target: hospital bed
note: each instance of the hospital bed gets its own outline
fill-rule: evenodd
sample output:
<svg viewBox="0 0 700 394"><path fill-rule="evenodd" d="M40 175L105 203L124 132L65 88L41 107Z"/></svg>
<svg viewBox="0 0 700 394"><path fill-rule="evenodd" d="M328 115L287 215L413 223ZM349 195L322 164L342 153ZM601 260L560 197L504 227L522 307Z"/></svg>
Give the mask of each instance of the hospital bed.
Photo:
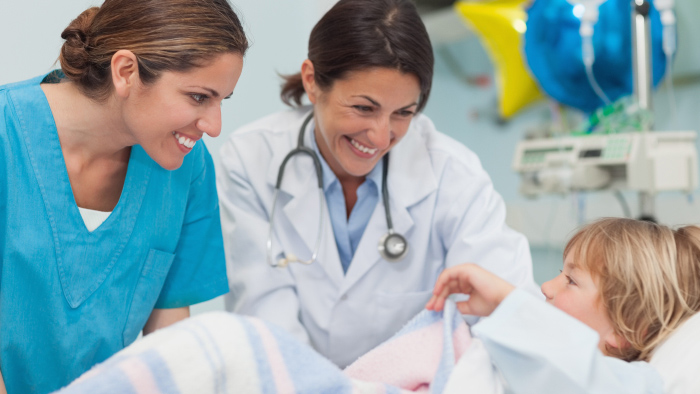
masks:
<svg viewBox="0 0 700 394"><path fill-rule="evenodd" d="M85 374L59 393L66 394L131 392L166 393L292 393L297 392L320 393L455 393L502 394L509 392L480 341L472 337L452 303L445 308L445 318L436 312L423 311L393 338L342 371L282 330L258 320L221 312L200 315L143 338ZM664 379L664 393L673 394L700 393L700 314L696 314L679 328L654 354L650 363Z"/></svg>

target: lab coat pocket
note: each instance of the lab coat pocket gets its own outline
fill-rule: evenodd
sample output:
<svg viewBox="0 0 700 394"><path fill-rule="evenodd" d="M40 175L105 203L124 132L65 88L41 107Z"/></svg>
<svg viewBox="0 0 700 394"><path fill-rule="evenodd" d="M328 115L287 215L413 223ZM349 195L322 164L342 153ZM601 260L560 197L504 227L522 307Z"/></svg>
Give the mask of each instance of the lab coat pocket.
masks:
<svg viewBox="0 0 700 394"><path fill-rule="evenodd" d="M378 327L384 336L391 336L397 332L416 315L421 312L432 295L432 290L421 291L401 293L389 293L378 291L376 293L376 302L378 315L375 316L374 327Z"/></svg>
<svg viewBox="0 0 700 394"><path fill-rule="evenodd" d="M138 336L148 319L159 296L175 255L171 253L161 251L155 249L151 249L143 266L142 271L135 288L130 305L125 326L123 333L123 341L125 347L131 344Z"/></svg>

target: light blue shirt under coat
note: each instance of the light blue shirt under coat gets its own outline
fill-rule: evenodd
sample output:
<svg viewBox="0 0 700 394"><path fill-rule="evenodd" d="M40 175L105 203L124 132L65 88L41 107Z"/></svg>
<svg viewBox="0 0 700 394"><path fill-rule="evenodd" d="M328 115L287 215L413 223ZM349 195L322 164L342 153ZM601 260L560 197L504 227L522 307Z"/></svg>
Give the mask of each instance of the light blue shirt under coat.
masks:
<svg viewBox="0 0 700 394"><path fill-rule="evenodd" d="M324 192L335 239L343 270L346 274L359 243L379 200L379 196L382 180L383 160L379 161L366 177L365 181L357 188L357 200L348 218L347 214L346 202L341 184L337 177L321 154L314 138L312 138L312 148L318 156L321 162L323 177ZM310 126L307 132L314 133L314 127Z"/></svg>

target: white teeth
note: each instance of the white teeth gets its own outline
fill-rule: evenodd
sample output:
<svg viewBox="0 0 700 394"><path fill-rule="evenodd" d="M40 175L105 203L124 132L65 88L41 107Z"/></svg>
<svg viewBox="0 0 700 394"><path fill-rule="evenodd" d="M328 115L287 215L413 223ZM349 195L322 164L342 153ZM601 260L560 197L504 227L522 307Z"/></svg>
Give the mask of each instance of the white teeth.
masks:
<svg viewBox="0 0 700 394"><path fill-rule="evenodd" d="M176 132L173 133L179 144L191 149L196 143L196 141L195 141L183 136Z"/></svg>
<svg viewBox="0 0 700 394"><path fill-rule="evenodd" d="M355 140L354 139L350 139L351 144L356 148L361 151L368 154L374 154L377 152L377 148L372 149L360 144Z"/></svg>

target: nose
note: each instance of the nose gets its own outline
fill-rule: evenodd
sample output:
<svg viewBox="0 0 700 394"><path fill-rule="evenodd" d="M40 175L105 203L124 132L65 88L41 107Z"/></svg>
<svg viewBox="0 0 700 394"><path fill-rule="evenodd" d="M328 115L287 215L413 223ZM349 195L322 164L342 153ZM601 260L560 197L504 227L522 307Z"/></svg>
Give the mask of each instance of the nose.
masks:
<svg viewBox="0 0 700 394"><path fill-rule="evenodd" d="M374 147L378 148L379 150L383 150L389 147L392 137L391 123L389 117L379 117L373 126L368 133L368 138Z"/></svg>
<svg viewBox="0 0 700 394"><path fill-rule="evenodd" d="M546 297L547 301L551 301L553 299L554 295L554 288L553 281L555 280L551 280L546 282L541 286L541 290L544 296Z"/></svg>
<svg viewBox="0 0 700 394"><path fill-rule="evenodd" d="M221 107L218 105L212 105L207 109L197 121L196 125L199 130L214 138L219 136L221 132Z"/></svg>

